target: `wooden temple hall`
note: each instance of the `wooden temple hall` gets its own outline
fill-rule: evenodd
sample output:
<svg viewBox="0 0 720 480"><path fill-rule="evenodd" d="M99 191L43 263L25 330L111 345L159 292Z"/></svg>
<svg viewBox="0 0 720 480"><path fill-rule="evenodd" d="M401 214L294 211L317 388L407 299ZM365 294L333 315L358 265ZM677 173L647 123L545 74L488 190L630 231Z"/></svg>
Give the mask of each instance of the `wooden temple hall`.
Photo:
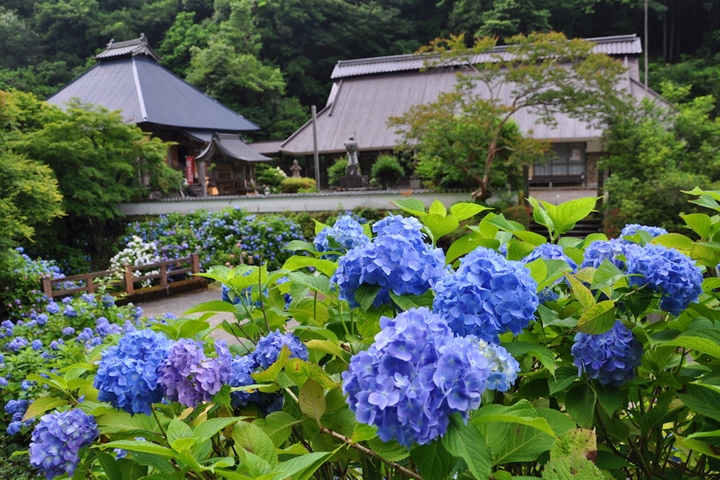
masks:
<svg viewBox="0 0 720 480"><path fill-rule="evenodd" d="M269 162L273 160L250 147L243 139L243 133L260 129L257 125L182 80L160 64L160 58L151 48L142 34L138 39L120 42L110 41L104 51L96 56L97 63L89 70L49 98L48 102L62 107L74 97L85 103L99 105L112 111L119 110L126 121L163 140L176 143L168 151L168 165L185 172L188 193L196 196L219 195L242 195L256 193L254 165L259 162Z"/></svg>

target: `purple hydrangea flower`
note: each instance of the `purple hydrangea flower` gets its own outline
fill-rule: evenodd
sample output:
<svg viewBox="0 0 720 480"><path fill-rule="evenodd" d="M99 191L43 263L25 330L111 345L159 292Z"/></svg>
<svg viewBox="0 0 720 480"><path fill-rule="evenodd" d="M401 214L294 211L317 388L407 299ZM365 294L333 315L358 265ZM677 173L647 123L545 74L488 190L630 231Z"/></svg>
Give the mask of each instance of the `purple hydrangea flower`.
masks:
<svg viewBox="0 0 720 480"><path fill-rule="evenodd" d="M65 336L70 336L74 334L75 333L75 329L73 327L69 327L69 326L62 329L62 335Z"/></svg>
<svg viewBox="0 0 720 480"><path fill-rule="evenodd" d="M52 314L56 314L60 312L60 308L58 304L56 302L52 301L47 305L46 309L47 313Z"/></svg>
<svg viewBox="0 0 720 480"><path fill-rule="evenodd" d="M72 475L80 461L79 454L80 449L89 445L100 435L94 417L87 415L79 409L73 409L65 412L57 412L43 416L33 432L29 451L31 464L45 473L47 479L50 480L63 474Z"/></svg>
<svg viewBox="0 0 720 480"><path fill-rule="evenodd" d="M635 244L624 242L615 239L611 239L607 241L600 240L594 241L585 249L583 261L579 268L593 267L597 268L602 264L604 260L608 260L620 269L624 269L625 265L624 256L626 258L632 250L639 247Z"/></svg>
<svg viewBox="0 0 720 480"><path fill-rule="evenodd" d="M165 359L173 342L162 335L151 330L138 330L124 335L117 344L104 352L95 379L94 385L99 391L99 400L110 402L114 407L133 414L138 413L151 414L151 404L161 401L163 394L162 388L158 381L159 377L158 368Z"/></svg>
<svg viewBox="0 0 720 480"><path fill-rule="evenodd" d="M279 330L270 333L267 336L260 338L253 353L251 354L254 361L258 367L266 369L276 362L283 347L287 346L290 351L290 358L298 358L302 360L308 360L308 353L307 348L296 336L289 332L282 335Z"/></svg>
<svg viewBox="0 0 720 480"><path fill-rule="evenodd" d="M647 232L652 238L668 233L668 231L660 227L640 225L641 224L627 224L622 230L620 234L620 241L631 243L623 239L623 237L633 236L634 235L641 231Z"/></svg>
<svg viewBox="0 0 720 480"><path fill-rule="evenodd" d="M62 303L68 305L66 304L70 304L72 301L72 297L65 297L62 299Z"/></svg>
<svg viewBox="0 0 720 480"><path fill-rule="evenodd" d="M28 342L25 338L21 337L16 337L10 342L6 345L6 348L16 353L20 350L28 346Z"/></svg>
<svg viewBox="0 0 720 480"><path fill-rule="evenodd" d="M72 305L66 305L65 310L64 308L63 315L64 315L68 317L76 317L77 315L77 310L76 312Z"/></svg>
<svg viewBox="0 0 720 480"><path fill-rule="evenodd" d="M454 333L461 336L474 335L490 343L499 344L499 334L510 331L517 336L532 321L539 302L536 292L537 284L530 276L528 270L521 263L507 260L495 251L480 246L461 260L459 269L455 274L446 276L435 285L436 296L433 305L433 311L446 320Z"/></svg>
<svg viewBox="0 0 720 480"><path fill-rule="evenodd" d="M630 277L631 284L640 285L648 285L661 295L660 308L676 316L686 309L691 302L696 302L702 290L701 286L703 279L701 271L689 257L674 249L669 249L660 245L646 245L648 246L634 248L627 256L627 268L628 274L635 275Z"/></svg>
<svg viewBox="0 0 720 480"><path fill-rule="evenodd" d="M475 343L465 337L454 337L446 321L424 308L404 311L394 319L381 316L380 323L382 329L369 349L353 356L348 370L342 373L343 391L347 396L347 402L358 422L378 426L378 436L384 441L394 439L408 448L414 443L425 444L444 434L449 423L448 415L458 412L466 419L468 412L478 407L490 372L490 364Z"/></svg>
<svg viewBox="0 0 720 480"><path fill-rule="evenodd" d="M96 331L99 336L104 337L109 335L114 334L122 333L122 329L119 325L110 323L107 318L100 316L96 321Z"/></svg>
<svg viewBox="0 0 720 480"><path fill-rule="evenodd" d="M103 307L109 308L114 306L115 304L115 300L113 296L107 294L102 296L101 301Z"/></svg>
<svg viewBox="0 0 720 480"><path fill-rule="evenodd" d="M38 325L43 326L47 324L48 318L47 314L43 313L42 313L38 315L37 314L36 320Z"/></svg>
<svg viewBox="0 0 720 480"><path fill-rule="evenodd" d="M88 341L94 336L94 332L91 328L87 327L83 329L81 333L77 335L76 341L80 343L84 343Z"/></svg>
<svg viewBox="0 0 720 480"><path fill-rule="evenodd" d="M314 241L315 248L319 252L325 252L332 251L344 253L356 247L364 245L371 241L364 231L362 225L356 221L349 215L345 215L337 220L332 227L323 229L316 237ZM336 254L323 255L323 257L334 261L340 256Z"/></svg>
<svg viewBox="0 0 720 480"><path fill-rule="evenodd" d="M216 348L217 358L209 358L204 354L202 343L187 339L180 339L172 347L158 370L160 374L159 382L163 387L169 401L178 401L187 407L195 407L201 403L210 401L213 395L219 391L223 384L227 383L231 375L232 367L232 357L224 342L216 342Z"/></svg>
<svg viewBox="0 0 720 480"><path fill-rule="evenodd" d="M81 295L81 299L85 302L92 306L98 305L97 304L94 294L90 294L86 293Z"/></svg>
<svg viewBox="0 0 720 480"><path fill-rule="evenodd" d="M578 368L578 377L585 371L590 378L597 379L603 384L611 384L615 386L619 386L634 378L634 368L640 365L643 352L642 345L636 340L631 331L626 328L620 321L616 321L612 329L604 333L595 335L581 333L577 333L571 351L574 358L574 363Z"/></svg>

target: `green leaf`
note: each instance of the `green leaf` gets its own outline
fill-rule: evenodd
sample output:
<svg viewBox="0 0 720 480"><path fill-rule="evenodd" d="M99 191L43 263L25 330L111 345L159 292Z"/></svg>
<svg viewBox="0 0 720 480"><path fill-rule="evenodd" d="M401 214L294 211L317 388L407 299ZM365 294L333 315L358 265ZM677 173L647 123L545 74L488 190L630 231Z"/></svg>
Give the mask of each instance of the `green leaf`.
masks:
<svg viewBox="0 0 720 480"><path fill-rule="evenodd" d="M219 418L212 418L204 421L194 429L193 434L197 445L208 440L217 433L232 424L244 419L246 417L223 417Z"/></svg>
<svg viewBox="0 0 720 480"><path fill-rule="evenodd" d="M301 422L303 420L297 420L289 414L283 411L278 411L276 412L272 412L263 419L256 419L253 423L264 431L278 448L289 439L292 432L292 426Z"/></svg>
<svg viewBox="0 0 720 480"><path fill-rule="evenodd" d="M453 457L443 446L440 441L436 440L428 444L415 447L410 452L410 456L418 471L423 478L430 479L443 479L448 477L452 471L456 463Z"/></svg>
<svg viewBox="0 0 720 480"><path fill-rule="evenodd" d="M692 230L702 239L709 239L712 233L712 219L706 214L695 213L689 214L682 214L681 212L680 216L685 222L688 227Z"/></svg>
<svg viewBox="0 0 720 480"><path fill-rule="evenodd" d="M316 249L313 243L300 240L291 240L284 248L284 249L292 252L297 251L307 251L311 253L316 253Z"/></svg>
<svg viewBox="0 0 720 480"><path fill-rule="evenodd" d="M326 296L331 296L331 292L330 281L328 277L323 275L312 275L296 271L288 274L287 276L291 281L316 291Z"/></svg>
<svg viewBox="0 0 720 480"><path fill-rule="evenodd" d="M493 238L484 238L474 232L472 233L461 237L451 244L446 255L446 263L450 264L459 258L475 250L480 246L493 249L497 249L500 245L499 241Z"/></svg>
<svg viewBox="0 0 720 480"><path fill-rule="evenodd" d="M548 215L552 218L557 234L562 235L571 230L577 222L585 218L594 211L598 198L594 197L585 197L561 203L554 212L548 212Z"/></svg>
<svg viewBox="0 0 720 480"><path fill-rule="evenodd" d="M575 297L586 311L594 307L596 303L594 296L586 286L574 276L569 274L564 274L570 283Z"/></svg>
<svg viewBox="0 0 720 480"><path fill-rule="evenodd" d="M490 450L487 446L483 437L477 429L472 423L465 424L462 419L457 413L450 416L450 424L445 435L442 438L441 443L449 453L464 460L469 470L476 479L485 479L489 478L492 462L492 454Z"/></svg>
<svg viewBox="0 0 720 480"><path fill-rule="evenodd" d="M411 198L405 198L394 201L395 205L407 212L420 217L426 215L425 210L425 206L423 202L417 199Z"/></svg>
<svg viewBox="0 0 720 480"><path fill-rule="evenodd" d="M578 378L578 370L574 367L562 366L555 371L554 376L548 379L549 393L553 395L563 390L575 382Z"/></svg>
<svg viewBox="0 0 720 480"><path fill-rule="evenodd" d="M547 276L548 271L547 266L545 262L541 257L535 260L524 265L530 270L530 275L537 284L541 284Z"/></svg>
<svg viewBox="0 0 720 480"><path fill-rule="evenodd" d="M177 455L176 452L171 449L147 441L129 440L119 440L98 445L103 449L112 448L118 448L130 451L147 453L167 458L173 458Z"/></svg>
<svg viewBox="0 0 720 480"><path fill-rule="evenodd" d="M303 256L292 256L286 261L282 267L283 270L296 271L308 267L313 267L328 277L332 277L338 265L333 261Z"/></svg>
<svg viewBox="0 0 720 480"><path fill-rule="evenodd" d="M211 300L213 301L204 302L194 306L185 312L183 316L195 313L210 312L222 312L235 313L237 310L236 306L228 302L220 300Z"/></svg>
<svg viewBox="0 0 720 480"><path fill-rule="evenodd" d="M319 422L326 409L326 402L322 385L311 379L308 379L301 388L298 399L299 406L302 412Z"/></svg>
<svg viewBox="0 0 720 480"><path fill-rule="evenodd" d="M352 437L352 441L358 443L363 441L367 441L377 437L377 428L373 426L359 423L355 427Z"/></svg>
<svg viewBox="0 0 720 480"><path fill-rule="evenodd" d="M453 232L459 228L459 221L453 216L446 217L436 214L428 214L422 218L423 223L429 228L436 240L443 236Z"/></svg>
<svg viewBox="0 0 720 480"><path fill-rule="evenodd" d="M431 215L438 215L442 217L446 217L447 216L447 212L446 208L440 201L436 199L434 201L429 208L428 213Z"/></svg>
<svg viewBox="0 0 720 480"><path fill-rule="evenodd" d="M545 368L552 374L555 370L555 357L551 350L540 344L532 342L503 342L501 345L511 354L515 357L528 354L538 359Z"/></svg>
<svg viewBox="0 0 720 480"><path fill-rule="evenodd" d="M720 244L715 242L697 242L692 247L689 254L691 258L696 260L703 265L711 267L717 266L720 262Z"/></svg>
<svg viewBox="0 0 720 480"><path fill-rule="evenodd" d="M523 241L531 244L537 246L547 243L547 239L543 236L536 233L530 231L520 230L516 230L511 233Z"/></svg>
<svg viewBox="0 0 720 480"><path fill-rule="evenodd" d="M375 437L368 440L367 443L370 449L374 451L384 459L397 462L404 460L409 456L409 452L404 446L400 445L397 441L393 440L384 443L379 437Z"/></svg>
<svg viewBox="0 0 720 480"><path fill-rule="evenodd" d="M597 269L593 277L592 282L591 289L596 290L608 287L612 287L619 279L625 276L623 272L616 267L613 263L606 259L605 259Z"/></svg>
<svg viewBox="0 0 720 480"><path fill-rule="evenodd" d="M323 229L330 228L330 226L318 221L314 219L313 218L314 224L314 232L316 237Z"/></svg>
<svg viewBox="0 0 720 480"><path fill-rule="evenodd" d="M486 210L489 210L490 208L478 204L465 202L461 202L453 205L449 208L451 213L458 221L462 221L470 218Z"/></svg>
<svg viewBox="0 0 720 480"><path fill-rule="evenodd" d="M332 342L327 340L308 340L305 344L309 350L318 350L324 353L336 356L342 360L346 363L349 363L350 353L340 348L337 343Z"/></svg>
<svg viewBox="0 0 720 480"><path fill-rule="evenodd" d="M706 416L720 422L720 390L718 387L709 385L689 384L686 389L686 393L679 393L677 394L681 401L688 407L695 412Z"/></svg>
<svg viewBox="0 0 720 480"><path fill-rule="evenodd" d="M595 434L593 430L577 429L573 429L560 436L553 445L550 455L551 459L566 457L576 454L583 456L585 458L594 457L597 451L597 447Z"/></svg>
<svg viewBox="0 0 720 480"><path fill-rule="evenodd" d="M606 478L601 470L596 467L590 460L578 455L572 455L572 456L553 459L547 463L543 471L542 476L543 480L605 480Z"/></svg>
<svg viewBox="0 0 720 480"><path fill-rule="evenodd" d="M671 346L687 348L705 354L712 356L716 358L720 358L720 331L713 328L699 328L684 333L672 340L662 343L663 346Z"/></svg>
<svg viewBox="0 0 720 480"><path fill-rule="evenodd" d="M490 413L486 410L481 409L473 416L472 421L474 425L478 426L484 423L506 423L526 425L541 431L555 438L554 432L548 423L544 418L537 416L533 408L530 412L521 412L526 414L524 415L514 413L519 409L517 409L518 404L510 406L499 406L501 409L495 409ZM525 399L520 402L527 402Z"/></svg>
<svg viewBox="0 0 720 480"><path fill-rule="evenodd" d="M660 235L652 239L650 243L664 246L668 248L673 248L685 253L689 252L695 244L689 237L675 233L669 233Z"/></svg>
<svg viewBox="0 0 720 480"><path fill-rule="evenodd" d="M581 317L576 327L581 332L588 334L600 334L608 331L615 325L615 319L614 302L610 300L606 300L599 303L593 307L585 311Z"/></svg>
<svg viewBox="0 0 720 480"><path fill-rule="evenodd" d="M172 419L167 428L167 440L171 447L177 452L190 449L195 442L193 430L186 424L176 417Z"/></svg>
<svg viewBox="0 0 720 480"><path fill-rule="evenodd" d="M123 471L122 471L119 463L113 457L108 454L99 451L95 453L95 454L99 462L102 467L103 471L108 478L108 480L123 480Z"/></svg>
<svg viewBox="0 0 720 480"><path fill-rule="evenodd" d="M528 201L533 207L533 218L535 222L546 227L551 234L552 235L555 231L555 226L551 218L548 213L540 204L537 199L529 196Z"/></svg>
<svg viewBox="0 0 720 480"><path fill-rule="evenodd" d="M623 396L621 391L616 387L612 385L597 384L595 391L598 402L605 412L610 416L623 404Z"/></svg>
<svg viewBox="0 0 720 480"><path fill-rule="evenodd" d="M367 311L372 305L375 299L381 288L380 285L367 284L363 283L356 289L355 294L355 299L358 303L363 311Z"/></svg>
<svg viewBox="0 0 720 480"><path fill-rule="evenodd" d="M568 431L577 427L577 426L570 416L565 413L546 407L537 407L536 410L539 415L546 419L552 428L556 436L560 436Z"/></svg>
<svg viewBox="0 0 720 480"><path fill-rule="evenodd" d="M291 480L307 480L313 476L314 472L324 464L326 460L332 456L335 452L314 452L292 458L279 464L272 473L280 474L274 478L283 479L293 478Z"/></svg>
<svg viewBox="0 0 720 480"><path fill-rule="evenodd" d="M427 307L431 307L433 302L433 295L430 289L426 294L420 295L397 295L391 291L389 292L391 297L397 306L398 305L404 312L412 308L416 308L424 306Z"/></svg>
<svg viewBox="0 0 720 480"><path fill-rule="evenodd" d="M41 397L34 400L32 404L28 407L23 417L23 422L56 408L67 404L67 400L49 396Z"/></svg>
<svg viewBox="0 0 720 480"><path fill-rule="evenodd" d="M232 437L236 445L249 452L259 457L269 464L271 468L275 468L278 464L278 458L275 445L267 434L253 423L242 421L236 423L233 429Z"/></svg>
<svg viewBox="0 0 720 480"><path fill-rule="evenodd" d="M593 416L596 399L595 393L587 383L579 383L571 388L566 395L565 406L568 413L577 423L580 427L587 428L591 428L593 423Z"/></svg>

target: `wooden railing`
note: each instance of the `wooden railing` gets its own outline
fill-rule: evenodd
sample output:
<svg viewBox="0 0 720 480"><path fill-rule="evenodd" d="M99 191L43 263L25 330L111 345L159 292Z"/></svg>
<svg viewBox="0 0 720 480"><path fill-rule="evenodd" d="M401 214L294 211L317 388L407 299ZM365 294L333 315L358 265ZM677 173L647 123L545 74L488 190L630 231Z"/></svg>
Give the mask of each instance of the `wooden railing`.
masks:
<svg viewBox="0 0 720 480"><path fill-rule="evenodd" d="M194 274L200 272L199 258L197 253L193 253L188 257L160 262L139 266L126 266L122 269L94 272L55 279L48 277L42 279L42 291L49 299L81 292L86 293L94 293L99 286L94 280L103 277L109 277L118 273L122 272L123 279L109 282L102 282L102 285L120 288L129 295L135 293L135 283L142 282L146 280L160 279L160 286L167 287L169 282L167 278L185 274ZM69 282L79 282L83 282L82 286L64 289L54 289L54 285ZM134 271L159 270L159 273L151 273L139 276L133 276ZM169 266L184 263L189 263L190 267L168 270Z"/></svg>

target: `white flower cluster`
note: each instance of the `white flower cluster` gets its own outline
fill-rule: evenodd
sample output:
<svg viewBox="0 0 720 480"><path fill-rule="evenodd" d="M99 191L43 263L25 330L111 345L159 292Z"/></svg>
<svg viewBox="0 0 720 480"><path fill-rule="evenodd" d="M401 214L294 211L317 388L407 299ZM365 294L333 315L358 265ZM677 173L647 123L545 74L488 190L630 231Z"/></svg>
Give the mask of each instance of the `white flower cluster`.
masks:
<svg viewBox="0 0 720 480"><path fill-rule="evenodd" d="M127 244L126 248L111 258L110 263L110 268L122 270L125 266L130 265L139 266L146 265L161 261L155 242L144 242L139 236L133 236L131 241ZM145 270L141 271L134 271L133 276L138 277L149 274L158 274L158 270L149 271ZM149 287L151 284L151 280L144 280L141 287ZM121 278L122 274L117 275Z"/></svg>

